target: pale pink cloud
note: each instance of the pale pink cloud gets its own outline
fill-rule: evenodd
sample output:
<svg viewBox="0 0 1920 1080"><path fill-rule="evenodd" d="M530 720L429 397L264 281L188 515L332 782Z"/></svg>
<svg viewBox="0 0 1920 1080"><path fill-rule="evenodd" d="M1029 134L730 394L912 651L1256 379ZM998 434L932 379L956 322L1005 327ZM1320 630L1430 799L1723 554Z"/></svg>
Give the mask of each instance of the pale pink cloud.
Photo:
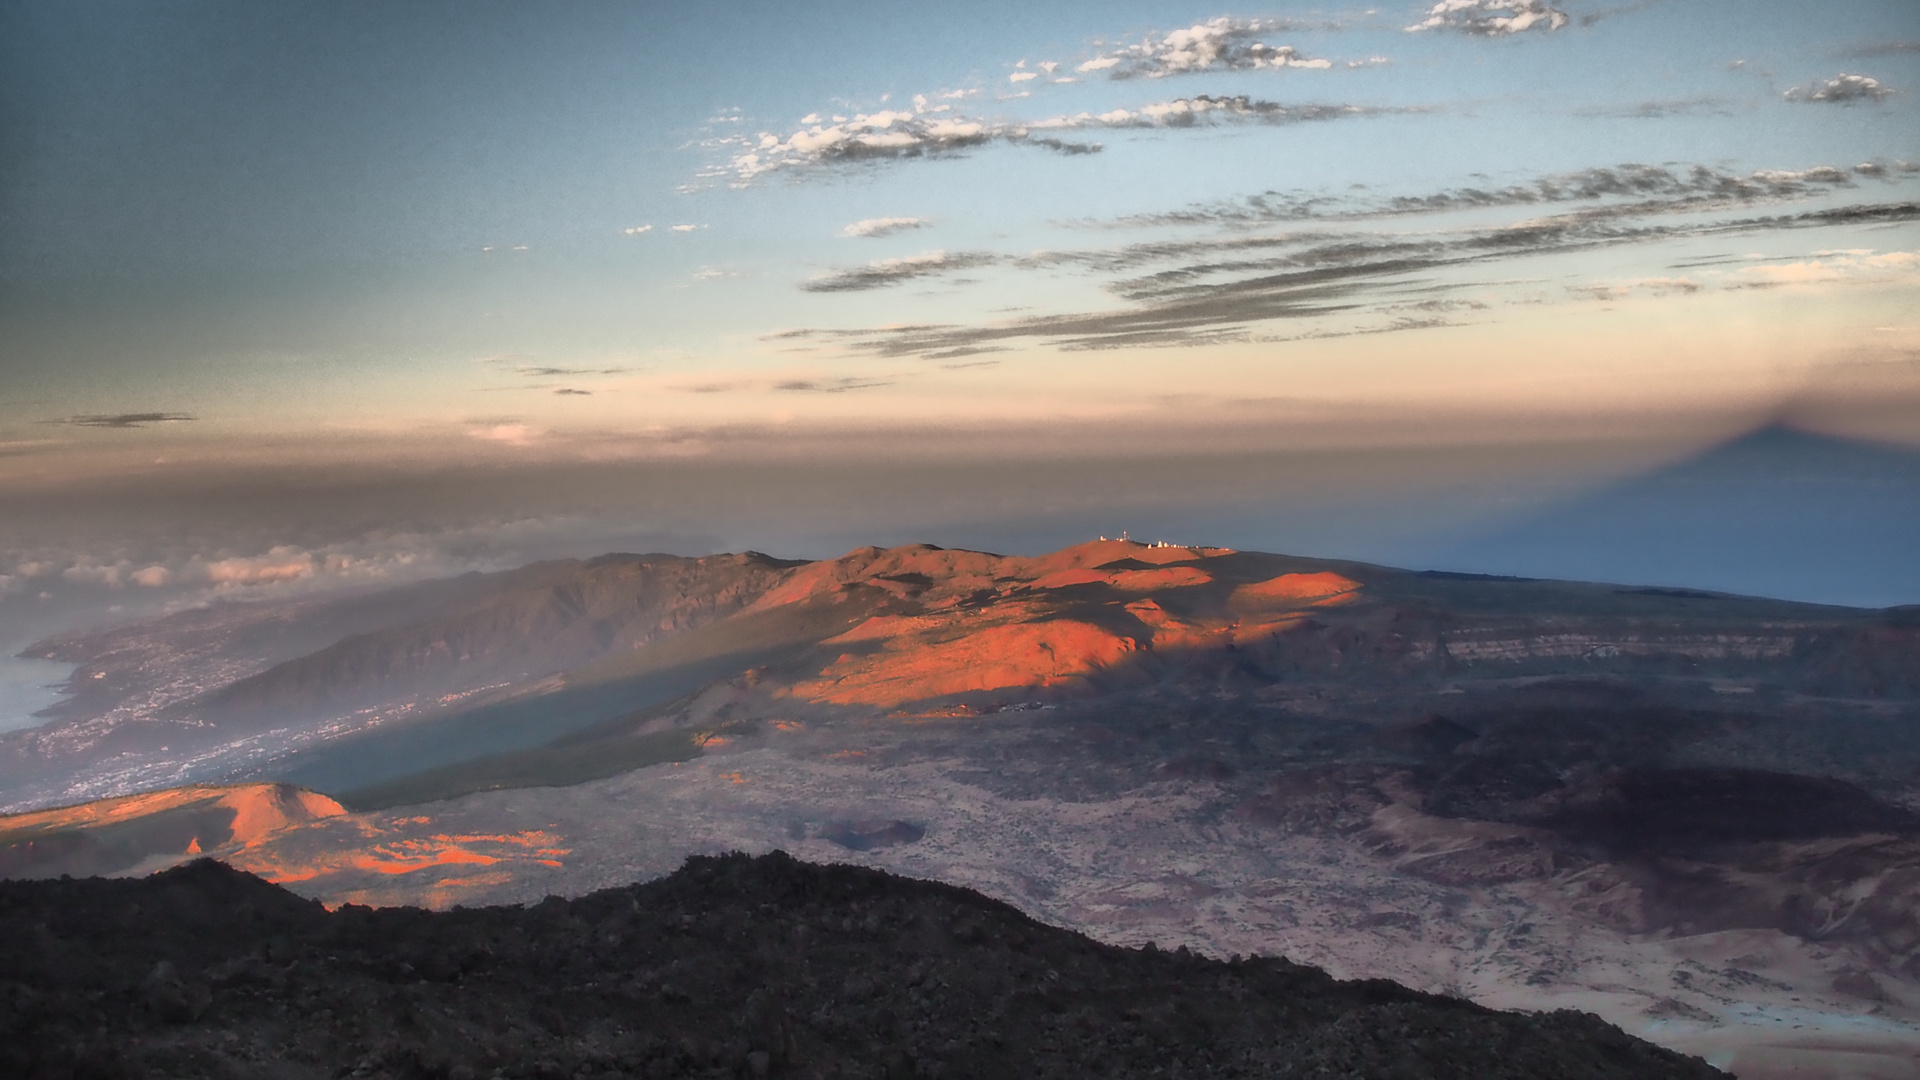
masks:
<svg viewBox="0 0 1920 1080"><path fill-rule="evenodd" d="M312 555L297 547L278 546L261 556L228 558L205 563L200 569L206 580L216 585L258 585L307 578L316 572L316 562Z"/></svg>

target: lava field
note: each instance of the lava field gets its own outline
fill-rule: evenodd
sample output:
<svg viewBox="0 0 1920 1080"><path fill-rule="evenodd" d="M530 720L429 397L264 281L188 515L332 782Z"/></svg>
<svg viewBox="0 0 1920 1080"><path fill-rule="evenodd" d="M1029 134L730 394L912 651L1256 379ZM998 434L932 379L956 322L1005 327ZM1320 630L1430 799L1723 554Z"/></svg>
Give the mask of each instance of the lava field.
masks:
<svg viewBox="0 0 1920 1080"><path fill-rule="evenodd" d="M142 878L0 882L0 920L14 940L0 955L0 1073L25 1078L228 1077L558 1080L579 1077L1325 1077L1577 1080L1719 1077L1707 1064L1643 1042L1585 1013L1507 1013L1377 980L1346 982L1278 958L1208 959L1188 952L1117 948L1044 924L969 890L856 867L812 865L781 854L695 857L665 879L522 907L422 909L323 906L210 859Z"/></svg>

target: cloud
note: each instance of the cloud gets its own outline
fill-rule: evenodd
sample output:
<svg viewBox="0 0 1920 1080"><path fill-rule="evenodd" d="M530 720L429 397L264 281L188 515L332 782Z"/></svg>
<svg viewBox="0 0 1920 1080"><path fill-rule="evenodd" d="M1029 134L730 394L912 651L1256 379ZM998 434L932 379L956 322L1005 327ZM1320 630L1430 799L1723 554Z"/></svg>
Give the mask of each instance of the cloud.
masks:
<svg viewBox="0 0 1920 1080"><path fill-rule="evenodd" d="M1516 184L1449 188L1427 194L1381 198L1269 191L1234 202L1198 205L1180 210L1122 218L1112 224L1128 226L1252 226L1307 221L1348 221L1366 218L1433 214L1504 207L1544 206L1561 203L1595 203L1597 212L1617 214L1692 211L1744 204L1802 198L1852 185L1848 170L1827 166L1798 170L1760 170L1744 174L1710 167L1627 163L1542 176Z"/></svg>
<svg viewBox="0 0 1920 1080"><path fill-rule="evenodd" d="M1213 71L1294 68L1325 69L1333 66L1330 61L1305 57L1291 46L1273 46L1257 39L1263 34L1292 28L1290 24L1272 20L1219 17L1103 54L1078 65L1075 70L1081 74L1104 73L1109 79L1153 78Z"/></svg>
<svg viewBox="0 0 1920 1080"><path fill-rule="evenodd" d="M1032 145L1074 155L1098 152L1099 146L1034 135L1038 131L1101 126L1095 114L1037 122L964 115L953 103L979 94L978 88L934 94L916 94L896 105L867 112L806 114L795 129L742 136L736 127L717 132L704 145L727 151L726 161L705 168L699 176L743 187L772 173L809 166L939 157L995 143ZM1075 66L1080 75L1104 73L1110 81L1201 73L1291 68L1330 69L1334 62L1307 56L1291 45L1276 45L1261 39L1271 33L1299 28L1297 23L1222 16L1103 52ZM1047 60L1032 67L1023 59L1008 76L1010 86L1024 87L1081 81L1077 76L1059 74L1061 64ZM1264 118L1310 118L1311 106L1290 107L1283 113L1271 105ZM1347 63L1354 68L1389 62L1378 56ZM1001 100L1028 98L1034 90L1020 89ZM1243 119L1258 113L1243 111Z"/></svg>
<svg viewBox="0 0 1920 1080"><path fill-rule="evenodd" d="M1389 112L1420 111L1337 104L1283 104L1240 96L1199 95L1127 108L1056 116L1027 121L974 119L945 112L948 106L934 106L924 113L906 109L859 116L829 125L817 124L784 138L768 133L753 147L707 175L729 175L734 186L745 187L756 179L781 170L941 157L992 144L1028 145L1071 155L1098 153L1101 144L1062 140L1059 133L1121 129L1188 129L1228 123L1281 124L1360 117Z"/></svg>
<svg viewBox="0 0 1920 1080"><path fill-rule="evenodd" d="M916 107L887 110L822 123L817 116L802 121L808 125L784 137L765 132L744 151L704 175L729 175L734 186L741 187L769 173L800 167L898 160L939 156L996 142L1018 143L1026 140L1025 128L1013 122L974 119L952 114L950 105Z"/></svg>
<svg viewBox="0 0 1920 1080"><path fill-rule="evenodd" d="M1649 293L1656 296L1689 295L1699 292L1703 287L1701 282L1685 277L1660 276L1611 283L1599 282L1570 287L1570 292L1588 298L1602 300L1623 299L1637 292Z"/></svg>
<svg viewBox="0 0 1920 1080"><path fill-rule="evenodd" d="M703 226L695 224L676 224L669 227L671 231L677 233L689 233L697 230Z"/></svg>
<svg viewBox="0 0 1920 1080"><path fill-rule="evenodd" d="M197 576L216 586L246 586L274 583L312 577L318 568L313 555L297 547L277 545L263 556L226 558L200 563Z"/></svg>
<svg viewBox="0 0 1920 1080"><path fill-rule="evenodd" d="M191 415L178 413L146 412L144 413L98 414L76 415L49 421L45 423L90 427L125 429L145 427L149 425L192 421L198 418Z"/></svg>
<svg viewBox="0 0 1920 1080"><path fill-rule="evenodd" d="M564 387L555 389L553 394L563 396L592 396L592 391L581 389Z"/></svg>
<svg viewBox="0 0 1920 1080"><path fill-rule="evenodd" d="M1871 44L1850 50L1850 55L1858 57L1868 57L1914 53L1920 52L1920 41L1897 41Z"/></svg>
<svg viewBox="0 0 1920 1080"><path fill-rule="evenodd" d="M1574 115L1596 118L1637 119L1661 119L1675 116L1694 115L1732 115L1727 99L1712 97L1698 97L1683 99L1646 101L1635 104L1585 107L1573 110Z"/></svg>
<svg viewBox="0 0 1920 1080"><path fill-rule="evenodd" d="M1866 251L1823 252L1814 259L1745 267L1734 274L1746 287L1768 287L1825 283L1857 279L1886 280L1920 274L1920 251L1899 251L1876 254Z"/></svg>
<svg viewBox="0 0 1920 1080"><path fill-rule="evenodd" d="M878 380L855 377L838 377L827 379L799 379L782 381L774 384L773 390L789 392L840 393L854 390L883 387L891 384L891 380Z"/></svg>
<svg viewBox="0 0 1920 1080"><path fill-rule="evenodd" d="M843 235L850 237L880 237L903 231L924 228L930 224L926 219L915 217L881 217L865 219L845 226L842 231Z"/></svg>
<svg viewBox="0 0 1920 1080"><path fill-rule="evenodd" d="M623 230L625 235L643 235L653 230L654 226L651 223L637 226L628 227Z"/></svg>
<svg viewBox="0 0 1920 1080"><path fill-rule="evenodd" d="M1277 124L1355 117L1374 114L1385 110L1360 106L1315 104L1289 105L1253 99L1245 95L1225 96L1198 95L1129 109L1117 109L1098 114L1084 113L1041 120L1028 124L1029 130L1078 130L1090 128L1183 128L1218 122L1251 122Z"/></svg>
<svg viewBox="0 0 1920 1080"><path fill-rule="evenodd" d="M123 582L125 571L124 563L116 565L101 565L82 563L67 568L61 572L61 577L66 581L77 584L111 587L119 587Z"/></svg>
<svg viewBox="0 0 1920 1080"><path fill-rule="evenodd" d="M865 266L831 272L809 279L800 288L810 292L853 292L887 287L911 280L989 264L1000 261L999 257L990 253L972 252L948 253L939 249L913 256L875 261Z"/></svg>
<svg viewBox="0 0 1920 1080"><path fill-rule="evenodd" d="M129 575L129 579L135 584L145 587L154 588L162 587L170 583L173 575L168 568L158 565L151 565Z"/></svg>
<svg viewBox="0 0 1920 1080"><path fill-rule="evenodd" d="M1637 165L1559 174L1508 188L1465 188L1349 205L1333 198L1309 211L1349 227L1248 235L1235 233L999 259L1015 270L1073 266L1107 277L1104 286L1121 304L1105 310L1032 315L990 322L787 333L830 341L854 353L937 359L1028 344L1071 350L1189 345L1272 339L1255 335L1258 324L1280 320L1339 320L1347 324L1304 331L1312 335L1414 331L1444 324L1438 315L1404 315L1408 311L1475 310L1488 286L1483 269L1534 258L1683 240L1920 221L1920 202L1856 204L1788 213L1755 211L1765 203L1830 194L1853 184L1846 171L1828 167L1735 174L1709 168ZM1842 252L1822 255L1819 267L1758 271L1742 276L1653 277L1579 287L1581 296L1678 295L1711 288L1849 277L1867 280L1912 272L1910 252L1881 256ZM1385 210L1410 214L1504 206L1534 215L1506 221L1438 224L1426 231L1365 225ZM1535 205L1548 200L1561 203L1556 213L1538 217ZM1217 218L1198 216L1185 223L1214 224Z"/></svg>
<svg viewBox="0 0 1920 1080"><path fill-rule="evenodd" d="M471 438L481 441L494 442L512 446L528 446L537 441L543 432L524 423L515 421L486 422L480 421L469 427L468 433Z"/></svg>
<svg viewBox="0 0 1920 1080"><path fill-rule="evenodd" d="M1569 20L1566 13L1549 6L1541 0L1442 0L1429 9L1426 19L1404 28L1409 32L1448 30L1484 36L1503 36L1530 30L1553 31L1565 26Z"/></svg>
<svg viewBox="0 0 1920 1080"><path fill-rule="evenodd" d="M1896 92L1872 77L1843 73L1832 79L1789 89L1782 95L1789 101L1813 103L1848 104L1864 101L1880 101Z"/></svg>
<svg viewBox="0 0 1920 1080"><path fill-rule="evenodd" d="M626 373L632 369L621 367L595 369L551 366L527 366L515 369L518 374L532 378L589 375L612 375Z"/></svg>

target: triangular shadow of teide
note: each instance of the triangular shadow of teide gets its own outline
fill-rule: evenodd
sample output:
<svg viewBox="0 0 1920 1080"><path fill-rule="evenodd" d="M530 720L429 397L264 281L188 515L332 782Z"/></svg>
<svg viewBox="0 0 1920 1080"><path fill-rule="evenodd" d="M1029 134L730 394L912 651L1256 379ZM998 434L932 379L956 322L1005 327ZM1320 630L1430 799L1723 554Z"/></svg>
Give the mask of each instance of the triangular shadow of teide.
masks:
<svg viewBox="0 0 1920 1080"><path fill-rule="evenodd" d="M1721 444L1690 459L1593 491L1519 522L1452 545L1429 562L1436 567L1530 576L1692 588L1853 606L1880 607L1920 602L1920 452L1810 433L1775 424Z"/></svg>

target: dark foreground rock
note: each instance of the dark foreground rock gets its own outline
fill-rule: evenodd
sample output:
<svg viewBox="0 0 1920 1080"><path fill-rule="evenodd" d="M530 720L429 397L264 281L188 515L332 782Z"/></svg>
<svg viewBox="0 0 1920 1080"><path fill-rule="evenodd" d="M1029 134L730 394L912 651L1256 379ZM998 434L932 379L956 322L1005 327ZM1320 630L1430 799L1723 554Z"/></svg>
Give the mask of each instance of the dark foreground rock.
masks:
<svg viewBox="0 0 1920 1080"><path fill-rule="evenodd" d="M0 1075L25 1078L218 1077L570 1078L575 1077L1326 1077L1572 1080L1720 1077L1707 1065L1633 1038L1585 1013L1508 1014L1378 981L1337 982L1318 970L1267 958L1219 962L1187 954L1116 949L1040 923L971 891L852 867L808 865L781 854L693 859L667 879L534 906L437 912L346 906L335 912L216 862L202 861L141 880L0 882Z"/></svg>

